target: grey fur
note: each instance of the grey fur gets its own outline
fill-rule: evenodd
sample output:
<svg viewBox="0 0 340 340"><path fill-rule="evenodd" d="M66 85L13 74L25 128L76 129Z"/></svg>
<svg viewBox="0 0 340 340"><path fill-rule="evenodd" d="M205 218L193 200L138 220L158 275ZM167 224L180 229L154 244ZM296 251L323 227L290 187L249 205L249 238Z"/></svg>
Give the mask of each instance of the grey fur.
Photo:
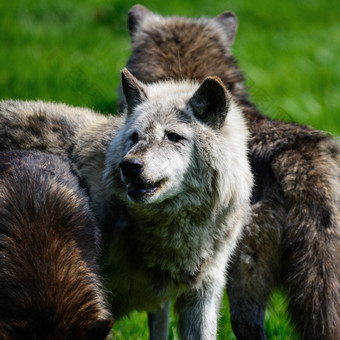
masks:
<svg viewBox="0 0 340 340"><path fill-rule="evenodd" d="M130 104L123 115L118 117L104 117L87 110L40 102L0 102L0 146L6 148L42 148L47 152L66 155L77 164L89 187L92 206L102 226L104 243L103 260L108 289L112 292L111 298L112 314L118 318L134 309L149 311L152 338L165 339L167 335L166 306L170 298L177 299L176 306L180 316L180 331L183 339L212 339L216 337L218 311L225 281L225 269L248 216L252 177L247 158L247 143L248 133L242 115L218 78L207 78L201 85L191 82L142 85L126 70L122 72L123 88ZM216 106L214 96L208 98L204 95L211 87L215 89L219 99ZM156 319L162 320L164 327L155 326ZM196 109L201 97L203 112ZM208 107L217 109L209 112ZM66 131L69 138L63 138ZM30 124L34 120L34 130Z"/></svg>

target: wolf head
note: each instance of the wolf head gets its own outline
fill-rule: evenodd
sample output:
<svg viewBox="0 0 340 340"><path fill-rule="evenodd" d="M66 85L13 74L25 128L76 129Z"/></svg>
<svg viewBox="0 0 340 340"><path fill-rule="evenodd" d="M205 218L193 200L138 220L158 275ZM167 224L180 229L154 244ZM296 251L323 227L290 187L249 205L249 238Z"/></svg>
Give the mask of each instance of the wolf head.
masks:
<svg viewBox="0 0 340 340"><path fill-rule="evenodd" d="M137 4L130 9L128 16L128 26L130 33L131 38L134 43L135 41L135 36L141 28L142 24L148 25L147 22L154 24L158 21L162 23L171 27L175 27L176 26L172 23L176 21L182 21L182 25L185 26L185 21L200 22L210 22L211 25L215 25L216 29L218 25L224 32L225 38L225 43L227 47L230 47L233 42L235 35L237 31L237 17L233 12L227 11L210 20L203 20L199 19L199 20L186 19L178 17L168 18L163 18L162 16L155 14L150 11L145 7L141 5ZM180 32L177 32L178 36L180 36Z"/></svg>
<svg viewBox="0 0 340 340"><path fill-rule="evenodd" d="M136 203L160 203L171 199L174 205L175 200L185 201L192 206L202 205L202 197L208 200L219 191L227 191L233 186L232 163L241 161L247 170L246 151L247 131L242 117L222 83L217 77L208 77L201 84L189 82L163 82L147 85L138 80L125 68L122 72L122 87L127 103L125 124L109 147L106 164L105 178L121 197ZM222 182L229 182L228 186ZM182 201L179 205L184 206Z"/></svg>
<svg viewBox="0 0 340 340"><path fill-rule="evenodd" d="M13 340L33 339L37 340L56 339L103 340L107 338L113 323L106 308L98 274L97 255L98 229L88 205L88 199L83 190L81 176L76 167L68 161L58 156L32 151L8 151L0 153L0 278L1 285L0 296L0 339Z"/></svg>
<svg viewBox="0 0 340 340"><path fill-rule="evenodd" d="M164 17L153 13L141 5L136 5L131 8L128 17L128 23L132 44L132 54L128 60L127 67L131 73L143 82L152 82L171 79L181 80L186 79L195 79L200 82L209 76L218 76L234 97L245 95L243 83L244 79L236 64L235 60L229 53L234 40L238 25L237 17L231 12L227 11L213 18L192 19L179 17Z"/></svg>

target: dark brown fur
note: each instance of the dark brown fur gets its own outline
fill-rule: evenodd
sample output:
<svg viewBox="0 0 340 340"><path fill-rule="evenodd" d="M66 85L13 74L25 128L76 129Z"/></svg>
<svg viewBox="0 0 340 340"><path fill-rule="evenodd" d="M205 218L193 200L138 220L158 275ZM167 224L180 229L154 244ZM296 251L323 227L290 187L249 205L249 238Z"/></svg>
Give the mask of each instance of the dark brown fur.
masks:
<svg viewBox="0 0 340 340"><path fill-rule="evenodd" d="M271 120L260 113L248 98L244 85L244 78L235 60L229 53L237 26L237 19L232 13L226 12L212 19L163 18L152 13L142 6L136 5L129 12L129 26L132 42L132 53L126 66L140 81L151 82L167 79L194 79L201 81L208 76L219 76L242 109L248 121L252 137L250 141L250 160L256 181L252 199L253 207L252 221L247 227L230 273L228 289L233 329L239 339L265 339L264 326L264 312L268 297L274 287L283 284L288 292L292 317L303 339L338 339L340 324L340 159L339 145L325 134L300 125Z"/></svg>
<svg viewBox="0 0 340 340"><path fill-rule="evenodd" d="M88 206L88 200L81 187L77 170L62 158L41 153L12 151L0 153L0 336L0 340L43 339L104 339L112 326L112 322L105 307L98 274L98 267L96 262L98 239L98 230Z"/></svg>

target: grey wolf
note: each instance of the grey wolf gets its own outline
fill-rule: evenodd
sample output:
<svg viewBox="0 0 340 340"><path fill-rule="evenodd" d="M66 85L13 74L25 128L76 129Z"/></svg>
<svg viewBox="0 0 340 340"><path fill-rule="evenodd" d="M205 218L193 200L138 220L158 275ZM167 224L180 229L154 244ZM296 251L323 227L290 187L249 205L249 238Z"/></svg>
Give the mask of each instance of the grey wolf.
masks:
<svg viewBox="0 0 340 340"><path fill-rule="evenodd" d="M19 101L10 100L0 102L0 150L39 150L51 154L63 156L71 160L84 174L93 173L86 179L90 197L106 192L102 186L102 170L105 159L106 150L121 125L123 118L110 116L105 116L86 108L74 107L57 103L48 103L41 101ZM105 204L90 202L97 214L101 215L101 211Z"/></svg>
<svg viewBox="0 0 340 340"><path fill-rule="evenodd" d="M153 13L143 6L136 5L129 11L128 22L132 44L132 52L126 66L134 76L146 83L169 79L194 79L200 81L209 76L219 76L245 115L251 134L249 144L251 165L255 180L252 196L252 214L250 223L246 227L229 273L228 288L232 326L238 339L265 339L264 324L264 313L268 298L274 288L283 285L288 292L290 313L303 339L338 339L340 323L340 153L339 143L325 134L304 126L270 119L259 112L249 98L245 88L243 75L230 51L237 29L237 18L232 12L225 12L213 18L190 19L178 17L163 17ZM124 96L119 104L124 107Z"/></svg>
<svg viewBox="0 0 340 340"><path fill-rule="evenodd" d="M99 237L98 228L90 211L88 200L81 185L81 179L75 167L60 157L30 151L9 151L0 153L0 280L1 284L0 297L0 336L1 340L40 339L105 339L112 325L112 321L106 308L100 279L98 273L97 256Z"/></svg>
<svg viewBox="0 0 340 340"><path fill-rule="evenodd" d="M47 152L67 155L79 168L89 188L91 205L102 228L103 238L102 263L107 280L106 287L111 291L110 300L113 314L117 318L135 309L149 312L150 339L167 339L169 300L174 297L179 315L179 328L183 339L212 339L216 338L218 310L225 283L225 269L248 216L252 177L247 157L248 131L243 117L232 98L218 78L210 77L203 80L201 84L194 82L165 82L145 86L124 69L122 75L122 87L127 103L126 109L122 115L114 117L98 116L93 112L46 103L4 101L0 103L0 146L7 148L42 148Z"/></svg>

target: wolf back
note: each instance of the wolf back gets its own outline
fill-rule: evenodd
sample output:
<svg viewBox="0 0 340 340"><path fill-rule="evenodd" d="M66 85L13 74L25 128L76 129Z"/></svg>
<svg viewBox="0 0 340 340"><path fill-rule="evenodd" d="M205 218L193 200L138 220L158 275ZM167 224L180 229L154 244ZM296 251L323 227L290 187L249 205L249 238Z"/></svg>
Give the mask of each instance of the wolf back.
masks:
<svg viewBox="0 0 340 340"><path fill-rule="evenodd" d="M286 287L289 297L289 305L293 320L304 339L337 339L340 322L340 206L340 154L338 142L324 134L304 126L272 120L261 114L249 100L244 84L244 77L230 51L237 29L237 18L232 12L225 12L212 19L190 19L178 17L163 17L151 12L143 6L136 5L129 12L128 23L132 44L132 52L126 67L143 82L153 82L165 79L195 79L199 81L208 76L219 76L245 114L251 134L249 145L252 170L255 177L255 184L252 196L252 219L245 229L235 260L230 270L228 285L232 324L236 336L240 339L264 339L264 313L268 297L274 288L282 284ZM124 96L119 103L124 107Z"/></svg>
<svg viewBox="0 0 340 340"><path fill-rule="evenodd" d="M0 279L1 283L0 300L0 338L4 340L37 339L105 339L112 325L112 321L106 308L100 278L98 274L97 255L99 239L99 231L89 209L88 200L83 191L79 174L76 168L67 161L59 157L30 151L9 151L0 153Z"/></svg>

